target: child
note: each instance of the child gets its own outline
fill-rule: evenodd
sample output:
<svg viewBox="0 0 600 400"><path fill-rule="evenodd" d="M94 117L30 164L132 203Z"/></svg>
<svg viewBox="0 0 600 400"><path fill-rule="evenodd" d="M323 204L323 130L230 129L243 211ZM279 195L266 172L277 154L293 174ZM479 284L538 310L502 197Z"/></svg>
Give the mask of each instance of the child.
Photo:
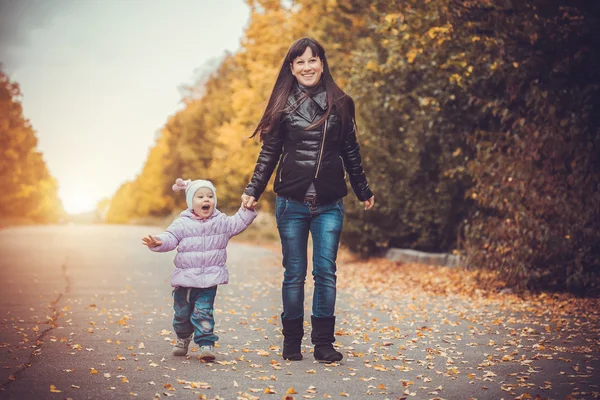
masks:
<svg viewBox="0 0 600 400"><path fill-rule="evenodd" d="M171 275L171 284L174 288L174 314L173 326L178 338L172 352L176 356L185 356L193 336L195 342L200 348L199 360L210 361L215 360L214 344L219 338L214 333L213 307L218 284L228 284L228 271L226 265L226 246L230 238L242 232L250 225L257 215L256 210L240 208L234 216L226 216L217 209L216 189L210 181L202 180L189 181L178 178L173 186L174 191L185 190L188 208L162 233L156 236L149 236L142 239L144 245L156 252L165 252L178 248L174 261L175 267Z"/></svg>

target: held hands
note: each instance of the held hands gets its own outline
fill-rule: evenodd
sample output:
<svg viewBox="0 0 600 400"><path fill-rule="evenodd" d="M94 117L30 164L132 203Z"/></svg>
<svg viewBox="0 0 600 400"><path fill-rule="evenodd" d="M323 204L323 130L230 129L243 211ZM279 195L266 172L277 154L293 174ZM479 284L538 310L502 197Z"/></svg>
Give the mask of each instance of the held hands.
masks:
<svg viewBox="0 0 600 400"><path fill-rule="evenodd" d="M374 196L370 197L372 198L367 199L364 203L364 210L368 210L372 208L374 205L375 199L374 201Z"/></svg>
<svg viewBox="0 0 600 400"><path fill-rule="evenodd" d="M142 240L143 244L150 248L154 248L161 245L162 243L161 241L149 235L146 237L142 238Z"/></svg>
<svg viewBox="0 0 600 400"><path fill-rule="evenodd" d="M254 210L257 203L257 202L255 198L256 197L250 196L244 193L241 197L241 202L242 200L241 207L245 210L247 209Z"/></svg>

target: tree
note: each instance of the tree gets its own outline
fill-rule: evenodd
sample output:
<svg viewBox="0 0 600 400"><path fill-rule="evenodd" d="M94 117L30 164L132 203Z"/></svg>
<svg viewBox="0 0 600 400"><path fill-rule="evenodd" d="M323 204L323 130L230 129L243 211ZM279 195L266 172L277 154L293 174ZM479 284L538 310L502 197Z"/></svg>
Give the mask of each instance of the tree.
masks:
<svg viewBox="0 0 600 400"><path fill-rule="evenodd" d="M39 223L56 222L65 214L57 194L57 183L49 173L41 154L37 149L37 139L34 131L28 120L24 118L20 99L21 95L18 84L10 81L9 77L0 68L0 190L3 194L0 198L0 217L29 219Z"/></svg>

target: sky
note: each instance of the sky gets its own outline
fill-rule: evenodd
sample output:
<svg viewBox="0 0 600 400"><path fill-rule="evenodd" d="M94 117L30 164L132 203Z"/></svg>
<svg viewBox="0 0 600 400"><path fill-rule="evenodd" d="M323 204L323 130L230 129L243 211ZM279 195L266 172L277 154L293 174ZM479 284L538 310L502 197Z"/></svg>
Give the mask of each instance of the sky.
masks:
<svg viewBox="0 0 600 400"><path fill-rule="evenodd" d="M158 133L169 117L182 107L180 86L194 82L198 77L215 68L226 51L235 52L239 47L250 12L245 0L0 0L0 62L12 81L20 84L24 116L30 120L39 141L38 148L42 153L50 172L58 181L60 197L67 212L76 213L94 209L99 200L112 196L123 182L134 179L140 172Z"/></svg>

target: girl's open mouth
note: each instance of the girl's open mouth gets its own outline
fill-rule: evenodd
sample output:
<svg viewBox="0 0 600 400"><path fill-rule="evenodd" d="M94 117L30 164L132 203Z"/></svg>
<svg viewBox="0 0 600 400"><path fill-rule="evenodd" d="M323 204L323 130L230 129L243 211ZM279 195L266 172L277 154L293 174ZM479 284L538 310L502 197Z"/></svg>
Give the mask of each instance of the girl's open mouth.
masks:
<svg viewBox="0 0 600 400"><path fill-rule="evenodd" d="M210 205L204 205L203 207L202 205L202 210L204 211L208 211L210 209Z"/></svg>

